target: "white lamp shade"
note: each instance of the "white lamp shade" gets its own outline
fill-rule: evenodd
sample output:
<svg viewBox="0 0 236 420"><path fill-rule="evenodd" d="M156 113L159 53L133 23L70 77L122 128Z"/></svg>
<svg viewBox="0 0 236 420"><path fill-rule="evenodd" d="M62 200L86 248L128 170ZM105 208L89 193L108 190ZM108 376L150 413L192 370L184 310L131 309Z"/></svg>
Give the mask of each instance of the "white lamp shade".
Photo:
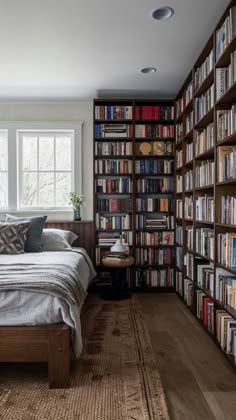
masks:
<svg viewBox="0 0 236 420"><path fill-rule="evenodd" d="M123 253L127 253L129 252L129 248L128 244L124 243L122 243L120 239L117 239L116 243L112 246L110 250L111 250L111 252Z"/></svg>

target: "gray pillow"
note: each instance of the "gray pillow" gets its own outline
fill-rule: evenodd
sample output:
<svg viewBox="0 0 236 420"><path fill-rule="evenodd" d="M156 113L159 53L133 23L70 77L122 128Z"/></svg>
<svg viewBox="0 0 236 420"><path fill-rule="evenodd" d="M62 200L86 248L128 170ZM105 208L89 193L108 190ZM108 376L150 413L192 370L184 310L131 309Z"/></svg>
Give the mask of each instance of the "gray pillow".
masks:
<svg viewBox="0 0 236 420"><path fill-rule="evenodd" d="M42 251L56 251L70 248L73 243L78 237L77 235L70 231L63 230L59 229L43 229L42 238Z"/></svg>
<svg viewBox="0 0 236 420"><path fill-rule="evenodd" d="M13 223L17 222L26 221L30 222L30 226L27 235L25 247L25 251L28 252L39 252L42 250L41 247L42 234L43 228L47 218L47 216L43 216L23 217L17 217L12 215L6 214L5 217L5 221L8 223Z"/></svg>
<svg viewBox="0 0 236 420"><path fill-rule="evenodd" d="M24 249L28 230L30 226L30 222L21 222L19 223L0 223L0 254L20 254L24 253Z"/></svg>

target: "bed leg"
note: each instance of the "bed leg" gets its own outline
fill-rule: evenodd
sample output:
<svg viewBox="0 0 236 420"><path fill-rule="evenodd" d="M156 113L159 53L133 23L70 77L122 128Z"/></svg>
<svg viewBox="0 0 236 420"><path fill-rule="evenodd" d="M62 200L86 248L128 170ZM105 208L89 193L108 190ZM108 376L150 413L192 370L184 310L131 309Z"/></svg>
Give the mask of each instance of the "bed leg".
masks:
<svg viewBox="0 0 236 420"><path fill-rule="evenodd" d="M69 388L70 352L70 328L66 326L63 329L55 326L55 327L50 328L49 333L48 363L48 368L49 388Z"/></svg>

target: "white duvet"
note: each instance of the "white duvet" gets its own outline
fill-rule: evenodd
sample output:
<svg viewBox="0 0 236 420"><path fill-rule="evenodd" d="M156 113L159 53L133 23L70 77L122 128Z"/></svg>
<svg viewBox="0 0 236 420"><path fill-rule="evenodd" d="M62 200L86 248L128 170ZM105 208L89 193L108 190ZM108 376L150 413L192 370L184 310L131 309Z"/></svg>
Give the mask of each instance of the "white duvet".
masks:
<svg viewBox="0 0 236 420"><path fill-rule="evenodd" d="M82 349L82 343L80 317L81 306L70 304L59 298L43 292L38 293L18 290L10 291L0 291L0 326L35 325L41 325L64 322L72 328L73 332L73 347L75 355L78 357ZM86 258L77 252L79 249L74 248L73 250L54 251L37 253L28 253L16 255L0 255L0 267L4 267L4 264L50 264L55 265L63 263L78 270L78 278L86 292L89 284L96 274L91 261L85 251Z"/></svg>

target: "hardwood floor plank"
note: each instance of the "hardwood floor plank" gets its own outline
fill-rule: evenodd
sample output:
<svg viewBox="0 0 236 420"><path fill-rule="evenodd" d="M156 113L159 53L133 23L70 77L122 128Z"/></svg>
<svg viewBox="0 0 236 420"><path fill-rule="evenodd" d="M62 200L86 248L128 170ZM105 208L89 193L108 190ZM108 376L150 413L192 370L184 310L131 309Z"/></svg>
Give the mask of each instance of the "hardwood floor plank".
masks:
<svg viewBox="0 0 236 420"><path fill-rule="evenodd" d="M196 420L200 419L236 420L236 372L229 363L202 327L176 295L172 294L154 294L150 295L140 295L136 297L142 305L146 322L166 395L171 419L176 420Z"/></svg>

